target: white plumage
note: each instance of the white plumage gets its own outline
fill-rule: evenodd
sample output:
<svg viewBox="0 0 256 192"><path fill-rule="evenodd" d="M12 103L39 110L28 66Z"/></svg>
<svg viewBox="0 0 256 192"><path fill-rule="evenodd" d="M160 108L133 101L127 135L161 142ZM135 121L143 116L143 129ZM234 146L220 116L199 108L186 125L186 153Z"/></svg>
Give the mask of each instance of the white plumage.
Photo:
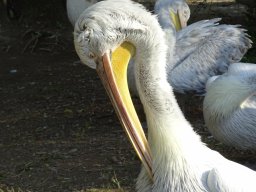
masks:
<svg viewBox="0 0 256 192"><path fill-rule="evenodd" d="M234 146L241 149L256 149L256 64L237 63L232 65L231 65L226 73L220 76L214 76L207 81L206 94L204 101L204 119L209 130L215 138L224 143L231 146Z"/></svg>
<svg viewBox="0 0 256 192"><path fill-rule="evenodd" d="M147 12L143 7L128 0L111 0L98 3L87 9L80 17L75 25L74 38L75 47L80 58L85 64L89 63L90 67L95 68L104 63L104 58L117 48L122 42L127 41L131 43L136 47L135 62L135 76L140 98L144 107L147 119L148 129L148 141L150 146L152 157L152 170L153 182L143 168L138 179L137 186L137 191L142 192L198 192L202 191L221 192L254 192L256 187L256 173L253 171L241 165L226 159L218 153L205 146L183 115L173 95L172 88L167 80L167 74L165 66L168 46L165 43L165 35L154 16ZM120 104L112 100L115 106ZM108 81L103 83L108 86ZM122 115L118 109L117 113ZM169 44L174 43L170 40Z"/></svg>

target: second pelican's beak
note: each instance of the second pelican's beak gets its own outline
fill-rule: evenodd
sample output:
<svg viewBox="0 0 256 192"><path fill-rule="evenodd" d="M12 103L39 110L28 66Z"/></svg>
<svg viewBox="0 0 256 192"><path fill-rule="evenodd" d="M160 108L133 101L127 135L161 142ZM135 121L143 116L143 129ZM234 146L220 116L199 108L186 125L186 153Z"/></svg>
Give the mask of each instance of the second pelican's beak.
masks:
<svg viewBox="0 0 256 192"><path fill-rule="evenodd" d="M187 20L183 14L182 16L182 13L179 9L177 12L179 18L181 29L185 28L186 26L187 28Z"/></svg>
<svg viewBox="0 0 256 192"><path fill-rule="evenodd" d="M144 166L148 172L152 179L152 165L151 154L147 140L136 112L132 102L128 87L127 78L127 69L130 58L135 54L135 49L133 45L127 42L125 42L114 51L111 58L110 53L105 53L102 58L102 62L97 65L97 71L115 109L119 119L133 146Z"/></svg>
<svg viewBox="0 0 256 192"><path fill-rule="evenodd" d="M170 17L172 21L173 22L176 29L176 31L178 31L186 27L187 26L187 22L185 18L178 9L177 14L171 9L170 10Z"/></svg>

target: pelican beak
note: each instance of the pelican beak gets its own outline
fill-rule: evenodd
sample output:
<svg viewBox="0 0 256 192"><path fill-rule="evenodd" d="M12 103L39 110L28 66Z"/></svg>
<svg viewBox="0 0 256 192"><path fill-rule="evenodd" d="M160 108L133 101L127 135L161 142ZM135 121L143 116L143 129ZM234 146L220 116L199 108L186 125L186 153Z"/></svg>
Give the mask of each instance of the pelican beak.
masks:
<svg viewBox="0 0 256 192"><path fill-rule="evenodd" d="M135 54L135 50L134 46L127 42L125 42L114 51L112 55L109 53L104 53L102 60L97 66L97 71L115 109L119 119L136 152L152 179L152 169L151 154L147 140L136 112L129 92L127 80L127 69L130 58Z"/></svg>
<svg viewBox="0 0 256 192"><path fill-rule="evenodd" d="M187 28L187 21L184 15L183 16L180 10L179 11L178 9L177 14L179 18L181 29L185 28L186 26Z"/></svg>
<svg viewBox="0 0 256 192"><path fill-rule="evenodd" d="M187 23L184 17L185 16L182 16L181 12L178 10L176 14L171 8L170 10L170 17L172 21L173 22L176 29L176 31L178 31L187 26Z"/></svg>

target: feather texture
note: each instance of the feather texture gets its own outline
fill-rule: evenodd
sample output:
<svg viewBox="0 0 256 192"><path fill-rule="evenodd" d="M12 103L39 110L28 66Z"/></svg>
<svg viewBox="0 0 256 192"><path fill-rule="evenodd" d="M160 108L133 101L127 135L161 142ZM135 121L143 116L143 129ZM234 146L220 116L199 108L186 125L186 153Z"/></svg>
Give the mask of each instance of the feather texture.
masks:
<svg viewBox="0 0 256 192"><path fill-rule="evenodd" d="M231 146L234 146L241 149L256 149L256 64L235 63L229 67L228 71L225 74L209 79L207 83L207 92L204 101L204 119L209 130L215 138L224 143Z"/></svg>
<svg viewBox="0 0 256 192"><path fill-rule="evenodd" d="M220 18L208 20L203 20L192 24L184 28L176 33L174 30L174 26L170 18L170 12L169 10L171 6L175 6L174 10L187 10L187 3L183 0L158 0L155 8L158 15L159 22L165 30L167 38L167 42L169 41L168 36L176 35L176 42L175 47L170 49L171 53L173 49L174 49L174 53L170 56L167 66L168 76L168 80L171 84L176 92L183 93L190 92L198 94L205 94L205 85L209 77L221 74L227 71L229 65L236 62L239 62L244 55L251 46L251 41L245 30L241 29L239 25L219 25Z"/></svg>

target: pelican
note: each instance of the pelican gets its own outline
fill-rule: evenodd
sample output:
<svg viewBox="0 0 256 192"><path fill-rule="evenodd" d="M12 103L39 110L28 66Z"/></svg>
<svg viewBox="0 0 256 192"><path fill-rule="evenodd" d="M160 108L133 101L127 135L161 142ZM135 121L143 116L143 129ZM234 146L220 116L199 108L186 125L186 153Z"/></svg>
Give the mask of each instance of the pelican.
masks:
<svg viewBox="0 0 256 192"><path fill-rule="evenodd" d="M167 42L169 45L170 52L175 52L174 56L171 54L169 55L167 68L168 80L175 92L182 93L187 93L189 92L201 95L205 94L205 85L208 79L212 76L222 74L227 71L228 66L233 63L239 62L244 55L251 46L251 41L246 33L244 29L239 28L239 25L218 25L219 18L199 21L187 26L185 26L190 16L190 9L184 0L157 0L155 7L155 11L158 16L158 20L160 24L165 32ZM175 26L180 31L176 32ZM175 42L174 51L172 47ZM173 36L177 36L173 41Z"/></svg>
<svg viewBox="0 0 256 192"><path fill-rule="evenodd" d="M237 63L230 66L227 72L223 75L211 77L206 84L206 95L204 99L203 108L205 122L209 130L216 139L228 145L243 149L256 149L256 64Z"/></svg>
<svg viewBox="0 0 256 192"><path fill-rule="evenodd" d="M203 191L218 192L239 192L243 191L254 192L256 187L256 174L253 170L225 158L217 152L209 148L201 141L200 137L185 118L180 109L174 96L172 88L167 79L167 54L171 54L165 40L165 35L156 18L142 6L129 0L106 0L93 5L84 11L76 22L74 33L74 42L77 53L83 63L97 70L102 82L106 89L121 122L139 157L144 165L138 178L136 188L138 192L199 192ZM148 128L148 141L146 140L129 94L127 82L127 67L129 60L133 55L134 59L135 77L139 95L143 105L146 116Z"/></svg>

